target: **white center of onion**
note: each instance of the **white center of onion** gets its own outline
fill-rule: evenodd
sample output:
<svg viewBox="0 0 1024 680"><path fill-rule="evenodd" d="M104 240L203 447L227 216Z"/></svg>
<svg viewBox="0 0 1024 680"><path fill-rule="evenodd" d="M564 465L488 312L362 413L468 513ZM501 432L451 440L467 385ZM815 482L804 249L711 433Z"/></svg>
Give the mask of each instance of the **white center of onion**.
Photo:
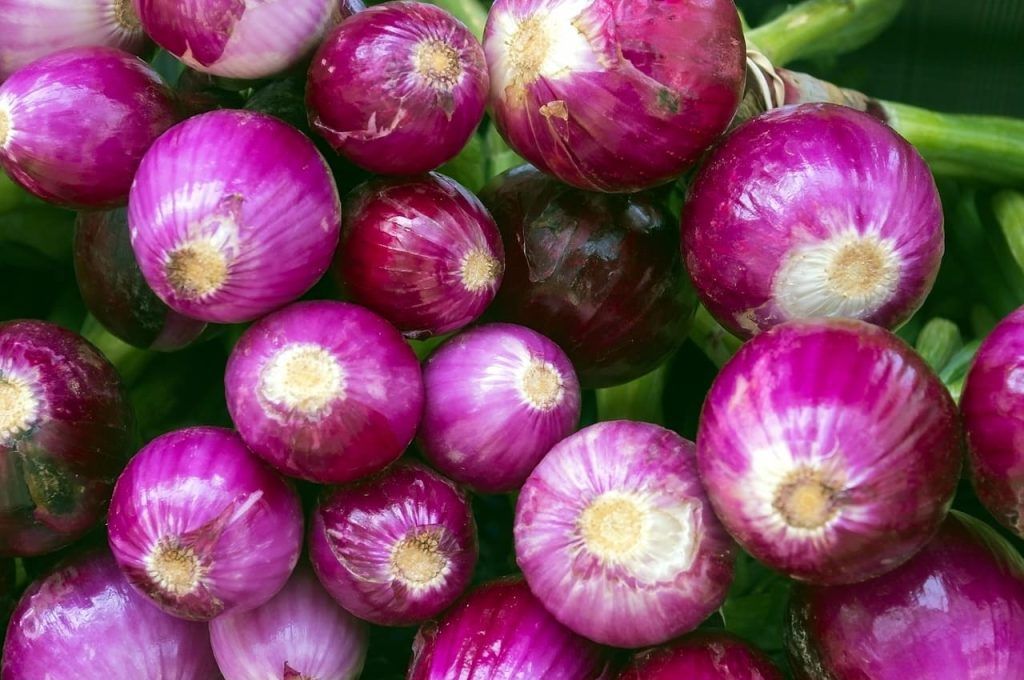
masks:
<svg viewBox="0 0 1024 680"><path fill-rule="evenodd" d="M333 401L344 397L346 385L344 370L336 357L322 346L311 343L295 343L286 346L271 357L261 373L259 388L261 396L271 403L307 417L318 417Z"/></svg>
<svg viewBox="0 0 1024 680"><path fill-rule="evenodd" d="M202 299L218 292L228 279L228 261L222 252L210 241L192 241L169 253L165 267L165 272L169 285L180 298L192 300Z"/></svg>
<svg viewBox="0 0 1024 680"><path fill-rule="evenodd" d="M145 560L146 571L154 585L166 594L176 597L181 597L193 593L199 586L205 574L205 569L201 561L192 548L181 545L175 538L164 538L157 542Z"/></svg>
<svg viewBox="0 0 1024 680"><path fill-rule="evenodd" d="M538 410L550 410L561 402L565 393L563 376L553 364L537 359L530 359L523 369L519 377L519 391L526 403Z"/></svg>
<svg viewBox="0 0 1024 680"><path fill-rule="evenodd" d="M502 268L502 263L488 251L481 248L477 248L468 252L462 261L460 271L461 282L467 291L476 292L488 288L494 284L501 272Z"/></svg>
<svg viewBox="0 0 1024 680"><path fill-rule="evenodd" d="M11 128L10 117L9 113L5 109L2 103L0 103L0 148L4 147L8 139Z"/></svg>
<svg viewBox="0 0 1024 680"><path fill-rule="evenodd" d="M0 374L0 444L30 429L34 424L38 416L39 403L29 383L15 376Z"/></svg>
<svg viewBox="0 0 1024 680"><path fill-rule="evenodd" d="M135 10L133 0L115 0L113 7L115 20L120 27L126 31L131 32L137 31L141 29L141 23L138 15Z"/></svg>
<svg viewBox="0 0 1024 680"><path fill-rule="evenodd" d="M816 530L822 528L838 514L840 489L829 483L821 472L808 468L802 468L791 473L777 488L774 495L773 506L785 522L792 528L808 530Z"/></svg>
<svg viewBox="0 0 1024 680"><path fill-rule="evenodd" d="M458 83L463 71L459 52L450 45L436 39L421 41L412 51L413 66L415 71L434 88L447 91L452 90Z"/></svg>
<svg viewBox="0 0 1024 680"><path fill-rule="evenodd" d="M440 535L438 531L425 531L404 538L393 547L390 561L395 578L403 582L406 586L416 590L428 589L442 582L449 572L449 561L440 548Z"/></svg>

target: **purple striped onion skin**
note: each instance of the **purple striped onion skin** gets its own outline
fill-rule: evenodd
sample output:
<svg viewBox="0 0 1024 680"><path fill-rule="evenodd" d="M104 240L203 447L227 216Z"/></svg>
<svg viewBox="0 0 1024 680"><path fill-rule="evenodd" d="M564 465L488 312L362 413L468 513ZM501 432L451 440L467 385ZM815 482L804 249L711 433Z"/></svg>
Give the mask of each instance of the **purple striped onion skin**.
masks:
<svg viewBox="0 0 1024 680"><path fill-rule="evenodd" d="M737 637L722 631L699 631L670 644L637 653L617 680L755 680L783 680L783 675L765 655Z"/></svg>

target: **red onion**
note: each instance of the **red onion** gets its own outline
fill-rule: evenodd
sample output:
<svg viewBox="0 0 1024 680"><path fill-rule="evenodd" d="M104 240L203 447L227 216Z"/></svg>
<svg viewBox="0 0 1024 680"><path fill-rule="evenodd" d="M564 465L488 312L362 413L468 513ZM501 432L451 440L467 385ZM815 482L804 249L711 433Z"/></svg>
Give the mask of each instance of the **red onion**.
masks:
<svg viewBox="0 0 1024 680"><path fill-rule="evenodd" d="M493 300L502 279L504 254L500 235L491 216L476 197L452 179L433 173L413 179L379 179L357 187L345 200L342 244L338 251L338 270L347 291L357 301L380 313L408 336L421 338L455 331L476 319Z"/></svg>
<svg viewBox="0 0 1024 680"><path fill-rule="evenodd" d="M775 110L746 123L711 153L691 188L683 215L683 243L687 266L702 302L721 324L743 338L787 320L822 316L858 318L893 329L903 323L920 307L935 281L944 247L941 203L929 169L916 150L893 130L866 113L831 104L811 104Z"/></svg>
<svg viewBox="0 0 1024 680"><path fill-rule="evenodd" d="M31 585L22 597L12 618L3 650L2 680L78 680L100 678L158 678L162 680L211 680L218 676L206 625L174 618L154 607L130 586L107 550L95 550L65 561L54 571Z"/></svg>
<svg viewBox="0 0 1024 680"><path fill-rule="evenodd" d="M334 180L324 160L310 140L285 123L264 114L225 110L199 115L179 125L158 140L144 158L131 191L129 210L132 244L147 282L164 302L183 315L212 322L235 323L255 319L303 295L328 268L340 231L340 204Z"/></svg>
<svg viewBox="0 0 1024 680"><path fill-rule="evenodd" d="M250 609L265 603L283 587L295 565L301 549L303 522L300 504L291 487L253 456L235 433L222 428L196 427L165 434L149 443L133 458L115 485L108 523L109 539L113 554L133 585L164 610L179 617L206 621L222 614Z"/></svg>
<svg viewBox="0 0 1024 680"><path fill-rule="evenodd" d="M0 555L30 556L48 553L81 537L103 517L115 479L129 457L132 444L132 420L130 408L115 368L89 343L76 334L42 321L12 321L0 323Z"/></svg>
<svg viewBox="0 0 1024 680"><path fill-rule="evenodd" d="M932 537L950 505L962 464L955 404L943 384L911 349L891 333L859 320L822 319L782 324L746 343L716 377L702 411L697 441L701 476L717 515L748 552L766 564L794 578L830 585L865 580L893 569L920 549Z"/></svg>
<svg viewBox="0 0 1024 680"><path fill-rule="evenodd" d="M85 208L108 207L124 203L142 156L158 136L175 123L176 117L172 95L155 72L140 59L109 47L75 47L44 57L19 70L0 86L0 165L16 182L42 199L65 206Z"/></svg>
<svg viewBox="0 0 1024 680"><path fill-rule="evenodd" d="M335 605L307 566L300 564L282 590L265 604L251 611L223 615L210 622L210 636L217 663L226 680L250 680L256 678L355 680L361 672L366 657L368 632L366 625Z"/></svg>
<svg viewBox="0 0 1024 680"><path fill-rule="evenodd" d="M587 427L557 444L537 466L519 493L514 531L516 558L532 591L560 622L576 632L598 642L623 648L659 644L693 629L722 604L733 575L733 543L713 513L698 478L694 444L657 425L628 421L609 421Z"/></svg>
<svg viewBox="0 0 1024 680"><path fill-rule="evenodd" d="M439 621L426 624L421 628L414 643L413 656L407 680L448 680L455 678L470 680L513 680L540 678L547 680L602 680L613 677L608 654L597 645L576 635L556 621L544 608L521 579L511 578L491 582L475 589L447 612Z"/></svg>
<svg viewBox="0 0 1024 680"><path fill-rule="evenodd" d="M295 64L316 45L336 10L336 0L135 0L143 27L155 41L195 70L231 78L260 78L276 74Z"/></svg>
<svg viewBox="0 0 1024 680"><path fill-rule="evenodd" d="M433 170L458 154L483 118L488 84L483 49L466 27L441 8L418 2L388 2L354 14L330 33L316 53L309 74L307 99L312 127L344 156L361 167L378 174L409 175Z"/></svg>
<svg viewBox="0 0 1024 680"><path fill-rule="evenodd" d="M794 591L790 613L789 649L791 664L800 680L904 680L911 678L986 680L1018 678L1024 665L1024 562L1019 554L987 525L954 511L946 520L936 537L910 561L888 574L862 584L826 588L801 586Z"/></svg>
<svg viewBox="0 0 1024 680"><path fill-rule="evenodd" d="M664 647L647 650L636 655L617 680L678 680L682 678L689 680L783 680L782 674L762 653L730 634L719 631L701 631L685 637Z"/></svg>
<svg viewBox="0 0 1024 680"><path fill-rule="evenodd" d="M631 0L622 4L587 0L497 0L490 10L484 40L491 81L491 101L498 129L513 148L528 161L565 182L591 191L633 192L663 183L685 172L732 120L740 101L745 75L745 45L736 8L730 0Z"/></svg>
<svg viewBox="0 0 1024 680"><path fill-rule="evenodd" d="M436 616L454 602L468 585L477 559L476 525L466 496L455 484L417 463L399 462L377 476L325 493L314 512L308 540L312 564L324 588L348 611L375 624L395 626L415 624Z"/></svg>
<svg viewBox="0 0 1024 680"><path fill-rule="evenodd" d="M559 441L573 432L579 420L581 399L579 385L568 357L550 340L530 329L510 324L490 324L466 331L445 343L431 355L424 368L426 403L423 422L418 434L418 445L431 464L453 479L487 493L509 492L521 486L542 457Z"/></svg>
<svg viewBox="0 0 1024 680"><path fill-rule="evenodd" d="M415 435L423 407L423 385L416 354L391 325L370 311L349 303L319 301L298 303L265 318L247 330L231 354L225 376L228 407L237 428L250 448L285 474L323 483L347 482L380 470L399 457Z"/></svg>

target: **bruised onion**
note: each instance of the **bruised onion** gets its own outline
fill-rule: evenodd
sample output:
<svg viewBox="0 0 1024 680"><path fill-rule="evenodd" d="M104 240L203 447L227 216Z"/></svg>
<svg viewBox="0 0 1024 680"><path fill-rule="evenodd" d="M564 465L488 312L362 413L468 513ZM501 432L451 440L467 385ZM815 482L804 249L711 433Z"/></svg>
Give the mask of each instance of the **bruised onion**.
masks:
<svg viewBox="0 0 1024 680"><path fill-rule="evenodd" d="M684 678L688 680L782 680L782 674L765 655L732 635L721 631L704 631L692 634L665 646L640 652L631 661L617 680L678 680Z"/></svg>

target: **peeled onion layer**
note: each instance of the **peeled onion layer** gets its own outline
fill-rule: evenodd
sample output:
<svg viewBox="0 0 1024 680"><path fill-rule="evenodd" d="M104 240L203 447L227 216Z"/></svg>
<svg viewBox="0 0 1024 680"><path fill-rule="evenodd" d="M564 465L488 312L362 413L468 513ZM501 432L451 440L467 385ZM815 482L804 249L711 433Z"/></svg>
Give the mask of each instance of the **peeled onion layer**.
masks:
<svg viewBox="0 0 1024 680"><path fill-rule="evenodd" d="M765 655L735 636L721 631L700 631L663 646L640 652L633 657L617 680L783 680L783 675Z"/></svg>

